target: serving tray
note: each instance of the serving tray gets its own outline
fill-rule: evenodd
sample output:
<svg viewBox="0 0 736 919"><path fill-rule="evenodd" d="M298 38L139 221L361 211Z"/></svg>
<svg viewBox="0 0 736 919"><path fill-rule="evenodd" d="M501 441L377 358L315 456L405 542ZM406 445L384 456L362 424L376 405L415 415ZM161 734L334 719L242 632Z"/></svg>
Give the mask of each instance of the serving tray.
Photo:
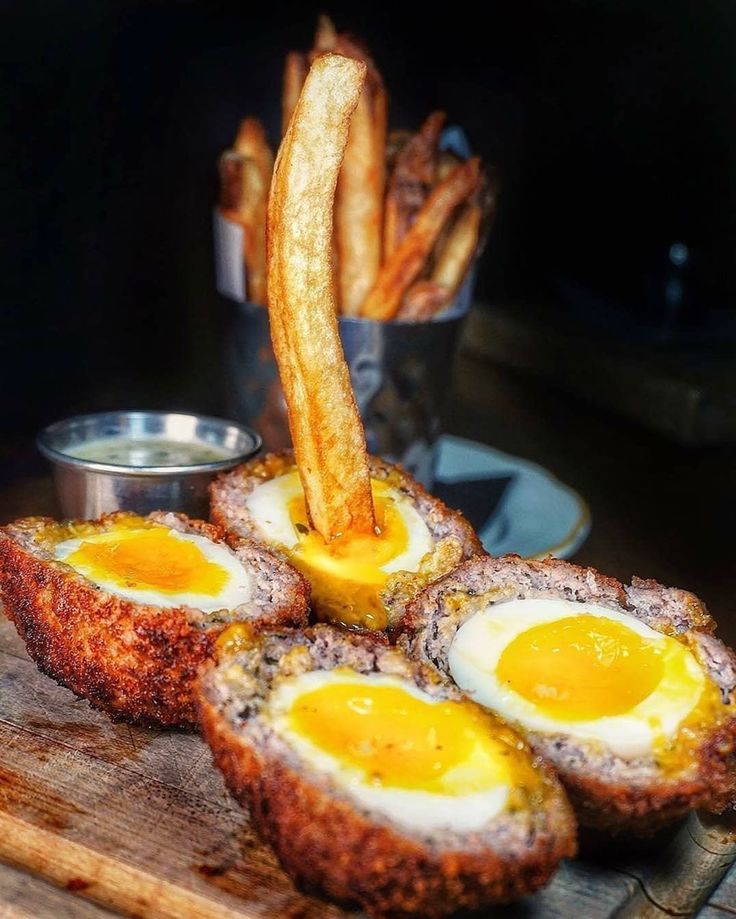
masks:
<svg viewBox="0 0 736 919"><path fill-rule="evenodd" d="M57 919L60 915L92 917L109 914L73 898L86 898L116 913L150 919L342 919L359 916L298 892L265 847L254 836L246 815L229 798L201 740L191 733L153 731L114 723L38 672L9 622L0 613L0 860L34 873L64 889L70 905L63 909L44 884L40 893L29 883L11 904L3 898L4 869L0 870L0 918ZM736 914L736 870L712 893L736 856L736 836L725 824L712 828L695 817L668 840L658 840L653 851L633 856L624 847L598 843L598 853L563 864L548 888L516 904L484 913L497 919L641 919L690 914L710 896L700 919L725 919Z"/></svg>

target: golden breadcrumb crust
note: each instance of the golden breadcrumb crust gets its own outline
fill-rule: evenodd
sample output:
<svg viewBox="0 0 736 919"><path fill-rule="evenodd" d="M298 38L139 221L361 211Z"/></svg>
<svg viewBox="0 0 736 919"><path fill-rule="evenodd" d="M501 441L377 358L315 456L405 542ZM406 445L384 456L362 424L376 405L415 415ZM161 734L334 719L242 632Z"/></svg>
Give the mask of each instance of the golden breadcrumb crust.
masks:
<svg viewBox="0 0 736 919"><path fill-rule="evenodd" d="M648 836L687 815L691 810L698 809L720 814L736 802L736 716L708 733L696 751L697 771L693 778L665 779L654 773L648 785L634 785L605 776L556 767L582 826L614 833L627 832L639 836ZM534 746L534 737L529 740Z"/></svg>
<svg viewBox="0 0 736 919"><path fill-rule="evenodd" d="M232 654L226 651L200 671L198 698L202 731L234 797L249 810L256 831L272 846L285 869L303 887L349 906L358 906L379 917L443 917L463 908L510 900L534 891L549 880L561 859L576 854L576 827L572 810L553 770L516 737L517 747L539 778L539 785L528 797L523 794L507 809L478 830L462 831L449 824L429 830L413 827L355 801L348 788L340 788L313 763L302 759L279 734L269 717L269 695L283 680L314 671L325 672L346 667L362 674L389 674L409 682L436 698L463 699L462 694L446 681L439 682L431 669L406 657L380 634L348 632L323 624L306 630L268 631Z"/></svg>
<svg viewBox="0 0 736 919"><path fill-rule="evenodd" d="M204 694L200 698L200 718L203 734L232 794L248 810L258 834L272 846L285 870L304 890L321 893L346 906L361 906L377 917L442 917L462 908L474 908L490 902L504 902L526 895L547 883L563 858L576 854L574 824L566 804L559 803L555 818L557 832L536 835L522 851L498 854L486 849L480 852L441 850L435 853L422 844L372 821L346 802L335 799L277 759L266 759L234 731Z"/></svg>
<svg viewBox="0 0 736 919"><path fill-rule="evenodd" d="M157 726L195 727L197 723L193 688L198 669L210 656L215 641L228 622L206 626L196 624L183 608L163 608L137 603L104 591L66 565L43 556L43 535L59 525L50 518L27 518L0 529L0 589L4 610L25 642L28 653L42 671L113 718ZM241 547L257 553L287 585L283 602L247 620L257 629L277 625L305 625L307 613L307 586L302 577L281 560L243 541ZM186 530L223 543L222 532L209 524L175 515ZM101 526L111 523L116 515L108 515L99 521ZM39 551L35 551L33 541L38 541Z"/></svg>

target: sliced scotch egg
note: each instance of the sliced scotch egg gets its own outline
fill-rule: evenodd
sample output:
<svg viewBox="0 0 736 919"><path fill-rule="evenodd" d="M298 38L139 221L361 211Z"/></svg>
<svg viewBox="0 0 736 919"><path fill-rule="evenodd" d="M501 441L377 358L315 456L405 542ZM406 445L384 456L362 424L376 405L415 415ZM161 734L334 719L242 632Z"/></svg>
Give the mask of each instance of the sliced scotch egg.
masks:
<svg viewBox="0 0 736 919"><path fill-rule="evenodd" d="M461 514L431 496L404 471L375 458L369 459L378 533L367 536L344 536L327 543L310 527L301 482L290 452L252 461L220 477L210 488L212 520L234 536L254 538L282 554L303 573L311 584L312 606L319 618L350 627L382 629L398 618L407 600L423 586L450 570L462 560L485 552L471 527Z"/></svg>
<svg viewBox="0 0 736 919"><path fill-rule="evenodd" d="M535 750L556 766L583 824L648 834L695 807L719 813L736 795L736 656L712 635L715 625L702 604L692 594L638 579L629 588L594 571L551 559L540 563L507 557L470 561L422 592L410 605L398 629L401 646L448 677L478 703L499 714L523 732Z"/></svg>
<svg viewBox="0 0 736 919"><path fill-rule="evenodd" d="M0 529L0 593L4 608L40 669L112 717L158 725L196 726L193 684L198 668L208 657L220 632L236 620L251 629L282 625L304 626L307 615L307 585L297 571L262 547L246 539L228 546L217 527L173 513L156 512L145 518L122 512L93 521L56 522L47 518L26 518Z"/></svg>
<svg viewBox="0 0 736 919"><path fill-rule="evenodd" d="M559 861L575 852L575 826L564 793L553 773L506 724L474 703L422 665L414 663L379 635L344 631L323 624L304 631L280 631L241 641L237 625L222 635L219 659L203 671L199 699L202 730L234 796L248 809L258 833L272 845L283 866L296 881L347 905L357 905L375 915L440 917L463 907L475 907L524 895L548 881Z"/></svg>

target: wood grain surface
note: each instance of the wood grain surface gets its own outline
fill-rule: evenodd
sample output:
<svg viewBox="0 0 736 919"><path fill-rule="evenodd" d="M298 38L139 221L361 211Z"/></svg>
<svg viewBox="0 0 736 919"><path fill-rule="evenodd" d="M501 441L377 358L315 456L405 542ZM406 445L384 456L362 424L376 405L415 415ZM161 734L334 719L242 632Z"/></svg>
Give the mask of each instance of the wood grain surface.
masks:
<svg viewBox="0 0 736 919"><path fill-rule="evenodd" d="M246 814L230 800L202 742L193 734L154 731L113 723L36 670L10 623L0 615L0 861L45 880L3 866L0 876L0 919L100 919L113 913L152 919L310 919L358 916L299 893L251 831ZM672 912L661 911L652 898L679 886L678 864L703 879L691 907L703 902L731 862L730 841L708 852L696 839L700 822L682 827L668 844L632 857L626 846L599 843L597 855L565 863L547 889L514 905L493 911L496 919L611 919L615 916L640 919L692 915L685 898L672 902ZM702 915L703 919L726 919L733 911L736 875L727 879Z"/></svg>
<svg viewBox="0 0 736 919"><path fill-rule="evenodd" d="M0 859L34 872L77 895L87 897L123 913L148 917L294 917L341 916L343 912L299 895L268 852L252 837L245 814L231 803L201 741L194 735L114 725L36 670L7 620L1 621L0 638ZM562 916L572 891L587 915L606 916L629 897L635 884L627 877L603 871L599 891L594 891L586 874L576 865L566 867L556 884L545 894L544 915Z"/></svg>

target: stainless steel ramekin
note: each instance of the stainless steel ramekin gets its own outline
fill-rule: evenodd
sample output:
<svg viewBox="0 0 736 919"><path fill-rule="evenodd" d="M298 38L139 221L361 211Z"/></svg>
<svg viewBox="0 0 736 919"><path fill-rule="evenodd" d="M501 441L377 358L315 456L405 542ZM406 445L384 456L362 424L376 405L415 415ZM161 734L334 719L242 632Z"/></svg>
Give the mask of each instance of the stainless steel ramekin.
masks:
<svg viewBox="0 0 736 919"><path fill-rule="evenodd" d="M179 511L197 517L206 517L208 506L207 487L216 474L233 467L255 454L261 447L261 438L255 431L234 422L197 414L155 411L122 411L81 415L59 421L47 427L37 437L37 447L51 463L62 513L66 518L89 519L120 509L144 514L157 509ZM232 456L214 462L174 466L131 466L87 460L70 455L69 451L87 441L116 436L123 438L159 437L166 440L220 447L227 450Z"/></svg>

